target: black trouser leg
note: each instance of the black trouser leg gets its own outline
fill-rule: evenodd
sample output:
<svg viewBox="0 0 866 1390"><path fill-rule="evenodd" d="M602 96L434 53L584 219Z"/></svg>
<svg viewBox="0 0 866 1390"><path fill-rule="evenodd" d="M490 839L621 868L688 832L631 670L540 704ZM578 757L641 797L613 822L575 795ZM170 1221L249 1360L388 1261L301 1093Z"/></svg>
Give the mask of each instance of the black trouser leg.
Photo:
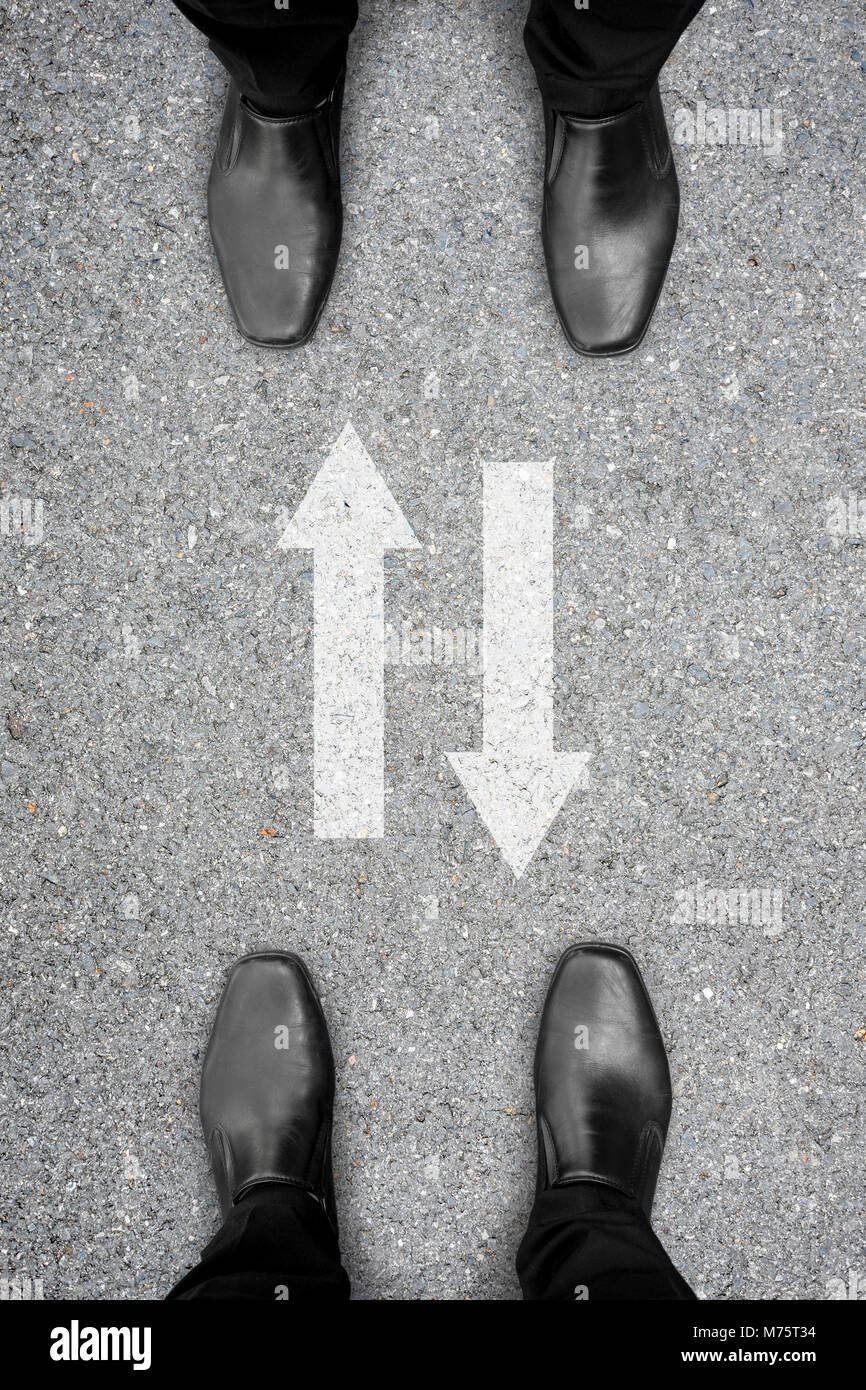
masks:
<svg viewBox="0 0 866 1390"><path fill-rule="evenodd" d="M349 1300L350 1282L341 1264L337 1236L321 1205L306 1192L287 1186L276 1185L252 1189L231 1211L218 1234L202 1254L200 1263L169 1292L168 1299L330 1301Z"/></svg>
<svg viewBox="0 0 866 1390"><path fill-rule="evenodd" d="M277 8L273 0L173 0L182 13L210 39L210 47L233 78L242 94L265 113L294 114L308 111L328 96L345 62L349 36L359 17L357 0L291 0L287 8Z"/></svg>
<svg viewBox="0 0 866 1390"><path fill-rule="evenodd" d="M619 113L645 96L682 33L701 7L703 0L589 0L588 8L576 8L574 0L532 0L523 36L545 102L557 110L590 118Z"/></svg>
<svg viewBox="0 0 866 1390"><path fill-rule="evenodd" d="M536 1199L516 1263L525 1300L583 1301L688 1300L696 1297L670 1261L638 1203L611 1188L591 1183L579 1183L542 1192Z"/></svg>

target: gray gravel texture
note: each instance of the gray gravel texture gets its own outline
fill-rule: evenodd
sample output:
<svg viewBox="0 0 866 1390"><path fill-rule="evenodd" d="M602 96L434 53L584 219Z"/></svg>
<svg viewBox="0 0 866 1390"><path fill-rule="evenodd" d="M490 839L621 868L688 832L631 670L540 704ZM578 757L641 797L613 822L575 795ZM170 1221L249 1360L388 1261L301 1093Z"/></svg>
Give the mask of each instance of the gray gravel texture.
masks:
<svg viewBox="0 0 866 1390"><path fill-rule="evenodd" d="M517 0L368 0L352 45L344 130L345 243L333 294L312 346L288 357L249 348L232 328L208 239L204 188L225 86L220 66L168 2L4 5L3 493L44 501L42 542L0 535L4 603L0 719L3 1182L0 1273L43 1278L46 1298L160 1298L193 1262L218 1220L196 1113L200 1062L225 971L240 953L269 943L302 952L323 996L338 1065L335 1160L345 1259L357 1299L516 1299L513 1262L535 1179L531 1056L551 966L568 942L593 937L628 944L643 967L670 1050L676 1104L655 1212L658 1234L702 1298L830 1298L866 1267L862 1217L863 741L864 535L827 529L831 498L865 498L857 199L863 75L854 4L726 0L703 10L661 75L667 113L698 102L782 111L783 148L680 147L681 234L654 325L635 357L591 364L568 351L549 301L538 234L543 128ZM387 672L386 837L374 842L320 842L312 837L312 580L309 554L276 550L279 532L350 418L423 545L386 559L386 617L395 625L481 625L481 460L556 458L556 746L593 751L591 789L573 793L523 878L516 883L449 766L444 750L481 746L478 667L395 666ZM680 922L677 896L699 884L781 890L784 910L768 922Z"/></svg>

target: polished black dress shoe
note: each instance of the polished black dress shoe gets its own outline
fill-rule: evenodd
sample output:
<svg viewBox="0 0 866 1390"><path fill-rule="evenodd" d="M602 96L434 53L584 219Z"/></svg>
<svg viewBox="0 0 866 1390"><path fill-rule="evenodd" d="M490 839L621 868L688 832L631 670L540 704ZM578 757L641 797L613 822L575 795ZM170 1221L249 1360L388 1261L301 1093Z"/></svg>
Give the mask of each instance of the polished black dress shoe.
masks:
<svg viewBox="0 0 866 1390"><path fill-rule="evenodd" d="M619 356L634 350L643 339L659 297L676 238L679 206L678 183L658 88L655 84L646 99L616 116L589 120L546 109L547 157L542 234L549 279L556 310L571 348L589 357Z"/></svg>
<svg viewBox="0 0 866 1390"><path fill-rule="evenodd" d="M673 1102L667 1058L656 1016L634 959L623 947L585 942L566 951L557 965L544 1007L535 1060L535 1079L538 1140L538 1191L584 1182L603 1184L637 1200L649 1218Z"/></svg>
<svg viewBox="0 0 866 1390"><path fill-rule="evenodd" d="M334 1088L334 1065L328 1031L318 998L301 959L289 953L267 951L243 957L233 966L217 1012L204 1063L200 1099L201 1121L212 1164L223 1216L244 1196L258 1186L279 1184L306 1191L322 1205L337 1230L331 1161L331 1135Z"/></svg>
<svg viewBox="0 0 866 1390"><path fill-rule="evenodd" d="M284 349L302 346L312 336L324 308L335 271L342 232L342 207L339 168L339 134L343 87L342 75L330 96L309 113L282 118L257 113L231 84L209 180L208 201L211 235L230 304L239 332L254 345Z"/></svg>

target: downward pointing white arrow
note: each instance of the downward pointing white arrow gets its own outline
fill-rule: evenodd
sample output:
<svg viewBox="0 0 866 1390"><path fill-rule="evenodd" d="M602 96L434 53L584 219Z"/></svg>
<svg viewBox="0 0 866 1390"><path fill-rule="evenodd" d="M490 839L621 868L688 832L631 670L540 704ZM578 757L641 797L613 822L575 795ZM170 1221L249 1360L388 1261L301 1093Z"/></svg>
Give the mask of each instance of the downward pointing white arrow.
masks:
<svg viewBox="0 0 866 1390"><path fill-rule="evenodd" d="M383 553L390 549L418 547L418 542L352 426L348 423L278 543L281 548L311 548L314 552L314 832L318 838L378 838L384 835L384 598Z"/></svg>
<svg viewBox="0 0 866 1390"><path fill-rule="evenodd" d="M521 876L577 779L584 782L589 753L555 753L553 743L553 462L486 462L484 468L484 587L483 752L449 753L450 761L516 878Z"/></svg>

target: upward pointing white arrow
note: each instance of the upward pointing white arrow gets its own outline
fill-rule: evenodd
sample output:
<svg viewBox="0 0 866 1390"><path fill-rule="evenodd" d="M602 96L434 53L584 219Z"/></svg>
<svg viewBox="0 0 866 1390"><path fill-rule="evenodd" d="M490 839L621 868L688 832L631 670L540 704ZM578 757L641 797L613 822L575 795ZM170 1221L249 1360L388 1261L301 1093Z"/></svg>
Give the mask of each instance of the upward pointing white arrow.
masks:
<svg viewBox="0 0 866 1390"><path fill-rule="evenodd" d="M384 833L384 597L383 554L387 549L416 548L419 544L352 425L348 423L277 544L282 548L311 548L314 553L314 834L319 838L381 838Z"/></svg>
<svg viewBox="0 0 866 1390"><path fill-rule="evenodd" d="M584 781L589 752L555 753L553 740L553 462L484 462L484 535L483 752L449 753L450 761L515 876L519 879L576 781Z"/></svg>

